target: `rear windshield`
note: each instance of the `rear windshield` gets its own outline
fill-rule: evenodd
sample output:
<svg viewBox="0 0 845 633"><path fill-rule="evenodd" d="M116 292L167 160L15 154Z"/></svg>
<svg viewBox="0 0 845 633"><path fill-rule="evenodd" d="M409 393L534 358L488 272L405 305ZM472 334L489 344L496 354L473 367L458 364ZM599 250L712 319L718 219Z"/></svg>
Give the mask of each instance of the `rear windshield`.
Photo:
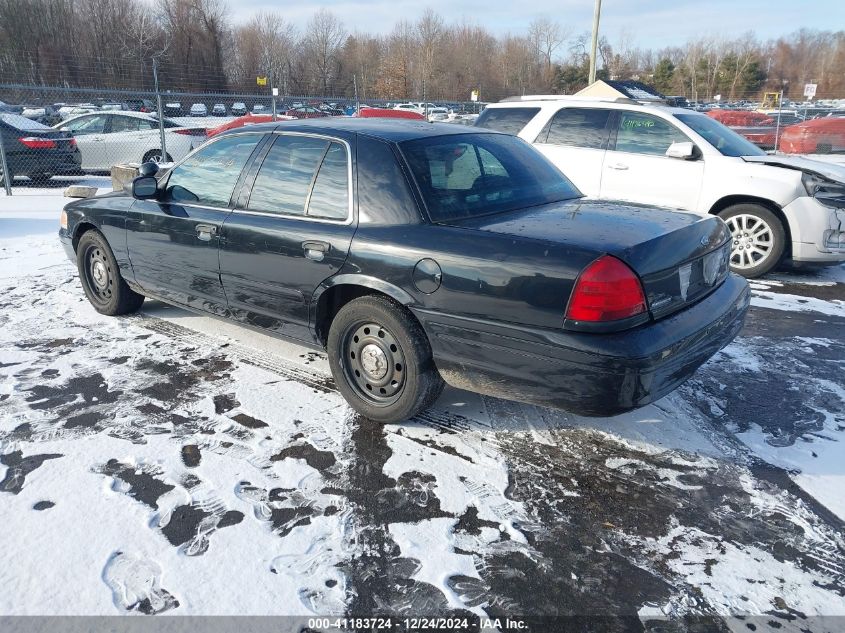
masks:
<svg viewBox="0 0 845 633"><path fill-rule="evenodd" d="M752 156L765 155L765 152L749 141L713 118L700 114L674 114L677 118L706 140L722 154L729 157Z"/></svg>
<svg viewBox="0 0 845 633"><path fill-rule="evenodd" d="M540 108L532 107L515 108L487 108L481 113L476 121L475 126L507 133L517 135L538 112Z"/></svg>
<svg viewBox="0 0 845 633"><path fill-rule="evenodd" d="M0 119L7 124L20 130L40 131L50 129L49 127L39 122L20 115L8 113L0 113Z"/></svg>
<svg viewBox="0 0 845 633"><path fill-rule="evenodd" d="M403 142L400 146L424 198L432 222L443 222L502 212L580 197L580 192L551 163L529 144L516 137L496 134L474 134L470 133L426 138Z"/></svg>

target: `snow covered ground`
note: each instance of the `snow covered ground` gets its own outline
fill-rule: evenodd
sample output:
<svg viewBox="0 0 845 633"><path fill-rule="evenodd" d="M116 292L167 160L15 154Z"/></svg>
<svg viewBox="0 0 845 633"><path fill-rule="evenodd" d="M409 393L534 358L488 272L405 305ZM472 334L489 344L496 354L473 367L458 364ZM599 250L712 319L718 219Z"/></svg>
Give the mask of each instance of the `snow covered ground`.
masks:
<svg viewBox="0 0 845 633"><path fill-rule="evenodd" d="M60 187L0 199L0 540L0 615L192 614L317 615L618 616L606 630L658 629L661 618L673 618L670 630L694 630L688 617L716 617L720 630L839 630L845 617L845 268L779 273L754 283L752 309L742 335L703 367L687 385L654 405L614 418L594 419L447 389L435 409L405 424L381 426L355 416L335 390L323 355L229 324L150 301L132 318L103 318L90 307L56 238ZM531 630L562 630L546 622Z"/></svg>

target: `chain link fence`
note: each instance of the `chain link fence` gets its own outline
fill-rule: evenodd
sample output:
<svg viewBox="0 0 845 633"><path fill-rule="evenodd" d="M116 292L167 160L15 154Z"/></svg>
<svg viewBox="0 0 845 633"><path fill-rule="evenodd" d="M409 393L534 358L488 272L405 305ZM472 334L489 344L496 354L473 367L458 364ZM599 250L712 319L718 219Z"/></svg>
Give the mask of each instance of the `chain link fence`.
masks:
<svg viewBox="0 0 845 633"><path fill-rule="evenodd" d="M154 161L164 163L177 161L224 128L279 118L352 115L361 104L347 97L252 94L133 91L35 86L18 84L0 84L0 180L7 195L39 192L75 184L110 187L109 174L114 166ZM798 154L845 154L845 99L821 104L764 103L750 95L735 102L688 102L680 97L672 97L674 104L703 112L730 127L764 150ZM449 120L471 124L483 104L437 102L421 104L431 120ZM365 106L392 107L397 104L382 100L367 100Z"/></svg>
<svg viewBox="0 0 845 633"><path fill-rule="evenodd" d="M165 92L88 89L0 84L0 178L7 195L65 186L70 183L109 187L108 175L114 166L152 161L166 163L178 161L213 135L227 128L276 119L351 115L361 106L391 107L397 104L382 100L368 100L365 105L346 97L327 97L308 95L289 95ZM435 116L468 122L481 109L475 103L423 104Z"/></svg>

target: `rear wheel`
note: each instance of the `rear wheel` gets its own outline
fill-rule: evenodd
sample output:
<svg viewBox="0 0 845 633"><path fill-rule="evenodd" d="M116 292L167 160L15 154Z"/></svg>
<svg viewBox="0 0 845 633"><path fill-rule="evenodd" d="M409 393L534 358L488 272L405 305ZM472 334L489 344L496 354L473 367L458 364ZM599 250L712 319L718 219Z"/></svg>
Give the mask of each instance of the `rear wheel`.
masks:
<svg viewBox="0 0 845 633"><path fill-rule="evenodd" d="M749 203L744 203L728 207L718 214L727 224L732 236L730 265L733 271L747 278L755 278L767 273L781 261L785 250L786 239L783 225L777 216L770 210L760 205Z"/></svg>
<svg viewBox="0 0 845 633"><path fill-rule="evenodd" d="M105 238L98 230L88 230L80 239L77 249L77 264L81 282L86 295L93 307L102 314L113 316L135 312L141 307L145 297L133 291L122 278L114 255Z"/></svg>
<svg viewBox="0 0 845 633"><path fill-rule="evenodd" d="M367 296L351 301L340 310L332 322L327 344L331 369L340 393L354 409L368 418L385 423L399 422L415 415L431 406L443 390L444 383L434 364L430 345L424 332L413 316L396 303L384 297Z"/></svg>
<svg viewBox="0 0 845 633"><path fill-rule="evenodd" d="M160 149L156 150L152 150L147 152L142 159L142 163L149 162L153 162L157 164L162 163L169 163L173 161L170 155L166 153L162 157L162 153Z"/></svg>

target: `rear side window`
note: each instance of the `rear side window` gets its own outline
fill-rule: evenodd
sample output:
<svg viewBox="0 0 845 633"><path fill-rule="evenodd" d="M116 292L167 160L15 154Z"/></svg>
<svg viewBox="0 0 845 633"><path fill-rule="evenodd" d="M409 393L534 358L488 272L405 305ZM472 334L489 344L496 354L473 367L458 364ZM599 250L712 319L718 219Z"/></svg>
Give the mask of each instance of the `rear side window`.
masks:
<svg viewBox="0 0 845 633"><path fill-rule="evenodd" d="M347 219L349 209L349 166L347 150L343 144L324 139L290 135L278 137L261 165L250 195L247 209L280 214L339 220Z"/></svg>
<svg viewBox="0 0 845 633"><path fill-rule="evenodd" d="M167 183L165 200L176 203L197 203L217 207L229 207L230 198L243 168L262 137L257 134L226 136L202 148L172 170Z"/></svg>
<svg viewBox="0 0 845 633"><path fill-rule="evenodd" d="M480 114L475 124L475 126L516 135L530 122L540 109L535 107L515 108L487 108Z"/></svg>
<svg viewBox="0 0 845 633"><path fill-rule="evenodd" d="M512 136L497 134L458 134L446 136L439 136L404 142L400 146L420 189L432 222L445 222L555 202L580 196L579 192L554 166L529 144Z"/></svg>
<svg viewBox="0 0 845 633"><path fill-rule="evenodd" d="M630 111L620 111L617 128L615 150L624 152L651 155L664 155L670 145L674 142L690 142L689 138L674 126L660 118L651 115Z"/></svg>
<svg viewBox="0 0 845 633"><path fill-rule="evenodd" d="M610 114L609 110L581 108L564 108L557 112L537 138L535 142L595 149L605 149L607 145L608 134L607 125Z"/></svg>

